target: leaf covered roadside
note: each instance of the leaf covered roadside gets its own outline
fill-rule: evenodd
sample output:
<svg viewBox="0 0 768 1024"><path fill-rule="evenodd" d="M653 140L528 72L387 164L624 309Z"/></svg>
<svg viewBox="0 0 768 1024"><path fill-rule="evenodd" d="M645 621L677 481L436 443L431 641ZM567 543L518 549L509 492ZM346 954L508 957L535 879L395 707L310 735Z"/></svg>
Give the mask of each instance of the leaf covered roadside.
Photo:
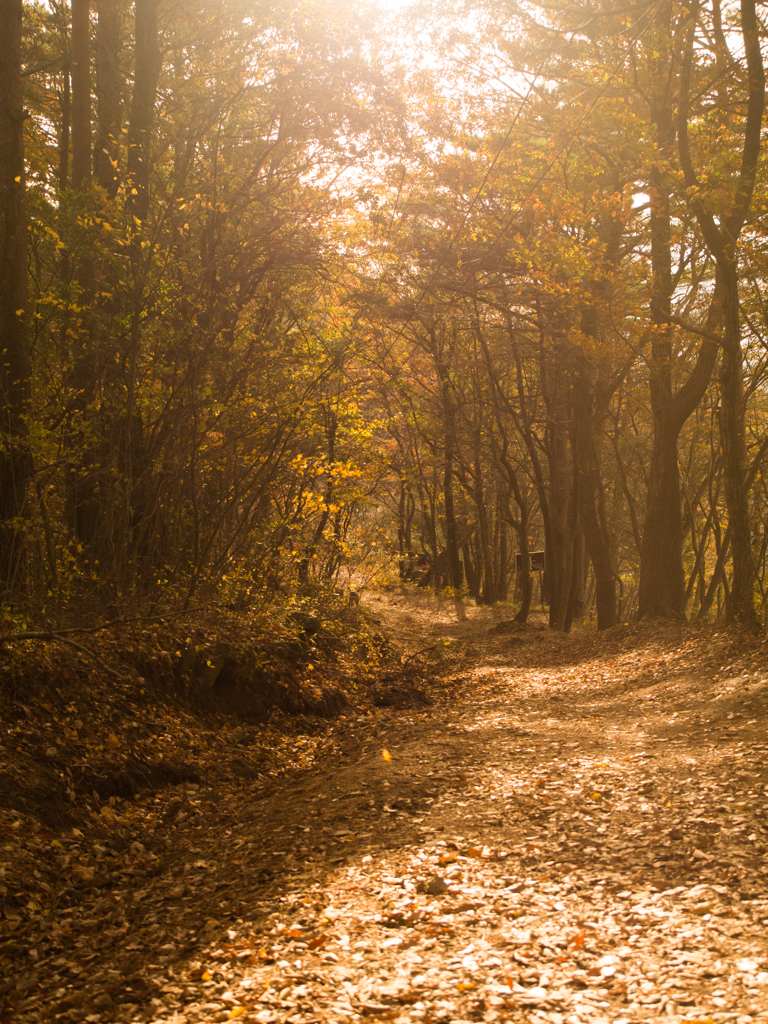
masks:
<svg viewBox="0 0 768 1024"><path fill-rule="evenodd" d="M300 614L266 622L225 613L190 620L122 625L82 639L85 653L53 643L26 641L0 646L0 818L5 836L0 866L2 973L18 970L17 950L28 945L31 964L41 955L37 934L49 941L52 920L93 893L111 889L122 881L153 878L169 867L168 852L146 843L146 834L199 819L211 823L243 781L266 793L280 776L303 771L345 748L351 712L367 714L386 690L386 665L393 653L373 621L355 609L331 609L310 637ZM411 671L403 699L421 699ZM102 671L91 650L110 667L109 675ZM100 930L105 908L95 903Z"/></svg>
<svg viewBox="0 0 768 1024"><path fill-rule="evenodd" d="M735 634L631 627L603 638L575 637L570 665L561 638L532 627L520 643L509 644L510 631L477 608L465 628L410 608L414 642L439 627L452 636L456 658L428 688L435 705L355 706L315 735L263 722L257 749L270 752L257 777L237 773L231 762L259 763L237 739L235 719L209 717L205 731L193 711L155 709L167 728L191 732L184 753L202 777L101 802L76 824L5 812L5 888L27 902L6 900L1 966L5 1019L120 1021L446 1020L643 1021L658 1016L674 1020L759 1020L766 1011L768 890L762 867L765 837L764 650ZM304 756L311 770L294 771Z"/></svg>

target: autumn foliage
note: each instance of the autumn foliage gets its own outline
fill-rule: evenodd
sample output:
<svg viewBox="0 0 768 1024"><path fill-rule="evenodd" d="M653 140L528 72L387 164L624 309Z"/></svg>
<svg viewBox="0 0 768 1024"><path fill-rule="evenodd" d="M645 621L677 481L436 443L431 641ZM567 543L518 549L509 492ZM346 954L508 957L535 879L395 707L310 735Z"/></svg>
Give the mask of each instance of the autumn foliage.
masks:
<svg viewBox="0 0 768 1024"><path fill-rule="evenodd" d="M3 364L0 380L0 575L11 620L32 614L51 622L82 600L159 610L186 607L203 595L242 608L400 578L484 603L513 602L521 622L539 597L559 631L588 614L601 629L640 615L725 617L756 625L765 583L763 270L765 191L760 134L764 88L761 27L751 0L729 7L664 3L616 11L509 4L385 13L354 3L299 6L107 0L37 3L8 3L0 57ZM530 552L545 551L546 572L531 571Z"/></svg>

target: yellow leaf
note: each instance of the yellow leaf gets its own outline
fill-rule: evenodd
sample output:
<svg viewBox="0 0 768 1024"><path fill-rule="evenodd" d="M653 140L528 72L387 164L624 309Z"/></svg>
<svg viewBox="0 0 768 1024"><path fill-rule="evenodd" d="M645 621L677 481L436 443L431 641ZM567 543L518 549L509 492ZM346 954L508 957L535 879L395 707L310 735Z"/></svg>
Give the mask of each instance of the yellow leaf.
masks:
<svg viewBox="0 0 768 1024"><path fill-rule="evenodd" d="M94 877L95 869L84 865L76 864L71 868L72 875L80 881L89 881Z"/></svg>
<svg viewBox="0 0 768 1024"><path fill-rule="evenodd" d="M21 178L20 176L16 176L14 180L16 183L20 183L21 182Z"/></svg>
<svg viewBox="0 0 768 1024"><path fill-rule="evenodd" d="M242 1006L238 1006L232 1008L229 1014L229 1020L237 1017L246 1011L246 1007Z"/></svg>
<svg viewBox="0 0 768 1024"><path fill-rule="evenodd" d="M111 732L108 736L106 741L106 745L109 749L114 750L120 747L120 742L118 738L114 732Z"/></svg>
<svg viewBox="0 0 768 1024"><path fill-rule="evenodd" d="M385 761L390 762L392 761L392 756L389 752L388 750L384 749L382 751L382 755Z"/></svg>
<svg viewBox="0 0 768 1024"><path fill-rule="evenodd" d="M201 980L206 981L212 980L211 979L211 975L206 969L201 976Z"/></svg>

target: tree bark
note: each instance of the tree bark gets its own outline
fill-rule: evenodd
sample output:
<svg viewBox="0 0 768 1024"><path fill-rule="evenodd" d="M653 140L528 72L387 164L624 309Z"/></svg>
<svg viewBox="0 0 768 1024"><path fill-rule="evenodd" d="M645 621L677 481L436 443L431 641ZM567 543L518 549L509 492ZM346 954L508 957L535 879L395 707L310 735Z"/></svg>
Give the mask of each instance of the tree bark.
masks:
<svg viewBox="0 0 768 1024"><path fill-rule="evenodd" d="M685 385L675 393L673 375L673 347L672 300L675 288L672 269L671 202L672 186L667 168L672 165L676 131L673 114L673 59L670 46L671 5L665 2L656 14L651 63L654 85L649 112L659 156L650 173L650 222L653 277L650 307L652 330L649 386L654 431L649 470L649 480L640 564L638 615L656 615L667 618L684 618L687 600L683 562L683 533L677 444L681 428L702 399L711 378L717 355L717 342L706 339L702 342L696 365ZM712 333L719 318L719 293L712 298L705 333Z"/></svg>
<svg viewBox="0 0 768 1024"><path fill-rule="evenodd" d="M720 414L720 429L724 475L724 490L731 534L732 574L729 603L726 610L727 617L751 627L758 625L754 599L755 568L752 550L748 492L745 482L747 454L745 424L744 374L740 324L737 270L735 262L723 272L724 290L723 306L725 326L719 377L721 401Z"/></svg>
<svg viewBox="0 0 768 1024"><path fill-rule="evenodd" d="M90 181L91 163L91 93L90 70L90 0L71 0L72 29L71 34L71 81L72 85L71 108L72 113L71 148L72 185L77 189L86 189Z"/></svg>
<svg viewBox="0 0 768 1024"><path fill-rule="evenodd" d="M572 392L578 516L583 529L588 552L594 568L597 624L599 630L612 627L617 622L617 602L616 579L611 552L611 541L605 513L605 497L600 471L600 463L596 440L598 411L595 391L594 368L586 357L577 356Z"/></svg>
<svg viewBox="0 0 768 1024"><path fill-rule="evenodd" d="M128 141L127 176L129 191L127 202L128 214L143 222L148 215L150 199L151 146L157 88L161 67L161 56L158 31L158 0L135 0L135 68Z"/></svg>
<svg viewBox="0 0 768 1024"><path fill-rule="evenodd" d="M119 177L117 166L121 125L120 89L121 85L119 58L121 34L121 13L120 0L97 0L96 73L97 99L97 134L94 147L94 175L98 183L105 191L109 199L114 199L118 191Z"/></svg>
<svg viewBox="0 0 768 1024"><path fill-rule="evenodd" d="M4 0L0 5L0 582L10 586L23 586L25 528L22 521L31 474L31 465L26 414L30 391L30 361L27 314L28 297L27 236L23 126L24 115L22 91L22 0Z"/></svg>
<svg viewBox="0 0 768 1024"><path fill-rule="evenodd" d="M724 486L731 538L732 580L727 593L726 616L729 621L738 621L751 628L757 625L754 590L755 567L752 553L748 495L745 483L746 461L744 378L738 282L738 240L751 205L761 147L762 118L765 101L765 77L754 0L741 0L741 24L747 68L748 96L740 167L736 180L730 209L717 220L700 198L700 183L693 165L688 134L690 84L695 48L694 36L699 4L693 4L687 25L678 112L678 149L692 208L707 246L715 260L722 304L723 326L720 383L721 394L720 429L723 456Z"/></svg>

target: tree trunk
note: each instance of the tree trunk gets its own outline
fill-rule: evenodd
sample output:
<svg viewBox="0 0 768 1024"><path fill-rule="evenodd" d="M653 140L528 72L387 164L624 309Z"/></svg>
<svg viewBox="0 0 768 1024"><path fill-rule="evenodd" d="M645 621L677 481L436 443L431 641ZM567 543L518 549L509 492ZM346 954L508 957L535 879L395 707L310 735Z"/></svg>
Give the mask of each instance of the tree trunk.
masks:
<svg viewBox="0 0 768 1024"><path fill-rule="evenodd" d="M530 569L530 551L527 536L520 532L518 534L519 550L521 562L521 570L517 576L517 582L520 592L520 606L514 618L516 622L526 623L530 612L533 594L534 581Z"/></svg>
<svg viewBox="0 0 768 1024"><path fill-rule="evenodd" d="M121 35L121 0L97 0L98 24L96 42L97 128L97 134L94 149L94 174L98 183L105 191L109 199L114 199L118 190L119 178L117 164L121 126L120 105L121 80L119 62Z"/></svg>
<svg viewBox="0 0 768 1024"><path fill-rule="evenodd" d="M717 344L710 339L702 342L696 364L685 384L675 394L673 376L673 349L672 302L674 287L672 267L671 212L671 184L668 171L675 140L675 129L671 105L668 43L670 6L664 3L657 18L658 38L654 37L656 60L657 93L651 103L651 116L659 157L651 171L650 180L652 283L651 309L652 331L649 385L654 432L650 463L646 512L640 556L638 615L656 615L667 618L684 618L686 605L685 575L683 565L683 537L677 443L683 425L701 401L709 383L717 354ZM715 329L720 310L719 295L717 290L711 301L706 327L708 334Z"/></svg>
<svg viewBox="0 0 768 1024"><path fill-rule="evenodd" d="M563 632L567 634L571 630L574 619L582 616L584 611L585 597L586 571L585 557L586 553L583 534L579 531L575 534L573 542L573 566L571 576L571 586L567 612L563 626Z"/></svg>
<svg viewBox="0 0 768 1024"><path fill-rule="evenodd" d="M71 34L71 78L72 88L71 107L72 113L71 148L72 184L77 189L85 189L89 185L91 166L91 92L90 69L90 0L71 0L72 29Z"/></svg>
<svg viewBox="0 0 768 1024"><path fill-rule="evenodd" d="M571 456L572 470L562 466L562 478L568 480L567 494L568 502L565 520L560 529L563 558L562 570L557 604L550 607L550 626L564 632L569 632L572 624L575 602L579 587L579 568L578 561L579 553L576 542L578 517L578 498L577 489L572 481L576 481L578 468L575 445L571 444Z"/></svg>
<svg viewBox="0 0 768 1024"><path fill-rule="evenodd" d="M754 588L755 580L755 568L752 550L748 492L745 484L746 458L744 374L739 311L738 281L735 261L724 279L723 307L725 326L720 366L720 431L723 461L723 480L731 539L732 565L732 579L730 589L730 600L726 607L727 618L753 628L757 623Z"/></svg>
<svg viewBox="0 0 768 1024"><path fill-rule="evenodd" d="M639 614L676 618L683 617L685 610L685 582L682 561L682 528L677 443L677 432L670 429L665 417L660 416L654 420L654 436L650 464L646 514L640 563L639 602Z"/></svg>
<svg viewBox="0 0 768 1024"><path fill-rule="evenodd" d="M495 570L495 588L498 602L506 602L508 595L508 574L507 570L508 556L508 546L507 527L503 514L509 503L509 494L500 492L497 496L495 522L494 552L496 557Z"/></svg>
<svg viewBox="0 0 768 1024"><path fill-rule="evenodd" d="M60 95L60 115L57 126L58 138L58 164L57 175L59 194L63 193L69 186L70 157L71 115L71 72L69 50L69 34L67 22L62 18L61 32L62 36L63 66L62 71L62 87Z"/></svg>
<svg viewBox="0 0 768 1024"><path fill-rule="evenodd" d="M458 528L456 520L453 490L453 479L454 473L453 450L450 438L447 434L444 453L443 488L446 552L448 563L450 585L458 595L463 584L463 575L459 543Z"/></svg>
<svg viewBox="0 0 768 1024"><path fill-rule="evenodd" d="M26 414L30 391L30 360L27 317L28 295L27 232L23 127L24 116L22 92L22 0L4 0L0 5L0 582L10 586L23 584L25 527L22 521L31 473Z"/></svg>
<svg viewBox="0 0 768 1024"><path fill-rule="evenodd" d="M397 533L398 537L399 573L399 578L402 580L406 578L406 550L410 551L410 547L406 547L406 511L407 495L405 479L401 477L400 484L398 507L398 528Z"/></svg>
<svg viewBox="0 0 768 1024"><path fill-rule="evenodd" d="M150 193L151 146L157 88L161 67L161 57L158 32L158 0L135 0L135 69L128 142L127 175L129 190L127 204L128 214L144 222L149 211Z"/></svg>
<svg viewBox="0 0 768 1024"><path fill-rule="evenodd" d="M695 52L695 34L698 4L694 4L689 14L685 36L677 131L680 159L690 203L707 246L717 264L717 284L722 300L723 330L720 378L721 398L720 424L725 491L732 551L732 586L727 589L726 617L750 627L757 625L754 590L755 568L752 553L748 501L745 485L745 418L738 279L739 267L738 240L751 206L761 147L762 118L765 102L765 73L761 51L755 0L741 0L741 26L747 69L748 97L740 167L730 201L717 219L702 201L700 181L693 164L688 134L691 76Z"/></svg>
<svg viewBox="0 0 768 1024"><path fill-rule="evenodd" d="M595 594L598 630L612 627L617 622L617 603L616 580L611 553L611 541L605 513L604 491L600 473L600 464L595 434L597 429L595 403L594 369L585 357L579 356L576 364L572 397L576 467L576 486L579 519L582 525L588 551L595 573Z"/></svg>
<svg viewBox="0 0 768 1024"><path fill-rule="evenodd" d="M484 604L492 605L497 601L496 580L492 547L492 527L489 521L489 510L486 506L485 490L483 478L483 468L481 454L481 443L483 428L482 421L474 432L474 486L471 491L476 507L476 512L479 531L478 542L479 549L478 560L478 568L482 576L482 600Z"/></svg>

